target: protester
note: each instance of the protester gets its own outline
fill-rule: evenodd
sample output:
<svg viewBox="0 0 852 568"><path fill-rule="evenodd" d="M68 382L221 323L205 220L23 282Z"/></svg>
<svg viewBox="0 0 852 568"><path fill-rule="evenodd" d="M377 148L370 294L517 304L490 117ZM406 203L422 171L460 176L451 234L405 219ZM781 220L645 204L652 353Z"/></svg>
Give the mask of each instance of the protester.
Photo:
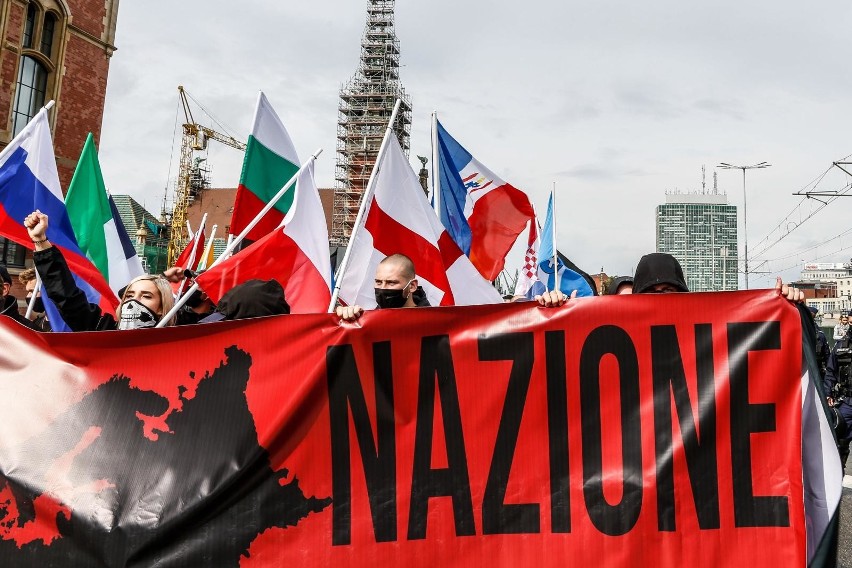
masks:
<svg viewBox="0 0 852 568"><path fill-rule="evenodd" d="M31 326L38 331L47 332L51 331L51 327L44 307L44 303L41 297L41 289L36 294L36 298L32 312L33 317ZM19 282L24 286L27 294L26 301L28 306L30 302L37 283L36 272L34 268L29 268L18 274Z"/></svg>
<svg viewBox="0 0 852 568"><path fill-rule="evenodd" d="M838 421L835 427L842 464L845 469L850 450L850 442L852 442L852 328L850 328L845 336L836 342L826 365L826 371L823 384L828 404L837 414Z"/></svg>
<svg viewBox="0 0 852 568"><path fill-rule="evenodd" d="M607 288L606 293L608 295L612 295L631 294L633 291L634 279L630 276L619 276L611 280Z"/></svg>
<svg viewBox="0 0 852 568"><path fill-rule="evenodd" d="M813 323L816 335L815 352L818 366L820 370L820 378L825 379L827 361L830 355L830 351L826 336L819 326L816 321L816 316L818 312L818 308L809 305L808 310Z"/></svg>
<svg viewBox="0 0 852 568"><path fill-rule="evenodd" d="M418 285L415 269L413 262L409 257L399 253L386 256L377 267L375 277L375 297L378 309L404 308L430 306L429 302L423 289ZM336 310L337 315L346 322L353 322L360 318L364 311L362 307L358 305L338 306Z"/></svg>
<svg viewBox="0 0 852 568"><path fill-rule="evenodd" d="M210 323L223 320L234 320L277 315L290 314L290 308L285 298L283 286L275 279L267 280L252 279L237 285L222 296L214 313L203 319L199 323Z"/></svg>
<svg viewBox="0 0 852 568"><path fill-rule="evenodd" d="M2 281L2 295L0 295L0 315L6 316L28 327L33 328L32 322L21 315L18 306L18 299L10 293L12 284L12 279L8 270L4 264L0 264L0 281Z"/></svg>
<svg viewBox="0 0 852 568"><path fill-rule="evenodd" d="M633 282L632 293L636 294L645 293L660 293L689 292L681 266L675 257L666 253L651 253L643 256L637 265Z"/></svg>
<svg viewBox="0 0 852 568"><path fill-rule="evenodd" d="M215 313L216 305L208 295L200 288L191 294L184 305L176 315L176 325L190 325L195 324ZM189 289L194 283L194 279L197 274L193 270L185 269L184 274L187 279L186 285Z"/></svg>
<svg viewBox="0 0 852 568"><path fill-rule="evenodd" d="M175 305L169 281L163 275L145 275L137 277L130 282L121 296L121 301L115 316L102 312L98 305L89 303L84 293L76 284L65 260L60 251L47 240L46 233L49 221L48 216L36 210L25 218L24 224L35 247L33 258L46 293L56 306L62 318L72 331L89 331L119 329L134 329L152 327ZM173 319L166 325L174 325Z"/></svg>
<svg viewBox="0 0 852 568"><path fill-rule="evenodd" d="M840 314L840 323L835 326L833 332L833 339L836 341L841 339L845 337L850 328L849 323L848 314Z"/></svg>

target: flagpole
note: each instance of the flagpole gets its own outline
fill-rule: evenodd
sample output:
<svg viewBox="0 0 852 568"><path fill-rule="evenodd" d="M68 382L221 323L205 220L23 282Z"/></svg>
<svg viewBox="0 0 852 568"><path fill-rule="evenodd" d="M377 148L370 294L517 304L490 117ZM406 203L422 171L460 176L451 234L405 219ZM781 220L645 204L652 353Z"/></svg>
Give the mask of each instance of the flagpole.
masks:
<svg viewBox="0 0 852 568"><path fill-rule="evenodd" d="M243 230L238 236L231 240L225 250L215 260L208 269L212 268L221 262L229 258L232 252L243 240L254 227L260 222L263 217L277 202L296 182L302 173L309 165L313 163L322 152L320 147L299 169L290 179ZM156 328L164 327L167 321L171 319L187 301L189 297L200 287L196 281L187 291L185 294L177 299L173 308L157 323Z"/></svg>
<svg viewBox="0 0 852 568"><path fill-rule="evenodd" d="M433 198L434 209L439 219L441 218L440 211L440 201L441 197L440 190L440 174L438 166L438 161L439 151L437 139L438 132L437 127L438 122L437 115L437 111L433 111L432 116L432 131L431 135L432 149L432 176Z"/></svg>
<svg viewBox="0 0 852 568"><path fill-rule="evenodd" d="M558 263L558 258L556 220L556 184L554 180L553 184L553 188L551 196L552 208L552 232L553 260L553 267L555 279L555 285L554 290L559 291L560 289Z"/></svg>
<svg viewBox="0 0 852 568"><path fill-rule="evenodd" d="M361 228L366 207L371 199L374 192L377 174L380 169L381 164L389 138L393 133L393 127L399 110L401 106L401 99L397 99L387 128L384 136L372 171L369 179L367 187L363 195L353 229L344 256L335 276L335 286L329 306L328 311L330 314L334 310L339 294L342 283L342 279L350 260L352 248L352 244L359 229Z"/></svg>
<svg viewBox="0 0 852 568"><path fill-rule="evenodd" d="M29 301L27 310L25 314L25 318L29 320L31 317L34 310L34 306L37 296L40 291L42 284L40 276L37 270L36 273L36 283L32 293L32 296Z"/></svg>
<svg viewBox="0 0 852 568"><path fill-rule="evenodd" d="M213 245L213 241L218 225L214 224L211 230L210 236L206 243L205 248L202 254L202 259L198 264L199 270L207 270L207 259L212 249ZM204 263L202 268L201 262Z"/></svg>

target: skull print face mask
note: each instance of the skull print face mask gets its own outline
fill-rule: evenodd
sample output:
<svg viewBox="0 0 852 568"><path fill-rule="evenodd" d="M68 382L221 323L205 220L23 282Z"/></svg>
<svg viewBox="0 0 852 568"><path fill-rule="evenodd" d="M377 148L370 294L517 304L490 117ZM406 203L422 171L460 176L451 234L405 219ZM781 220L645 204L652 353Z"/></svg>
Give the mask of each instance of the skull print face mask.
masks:
<svg viewBox="0 0 852 568"><path fill-rule="evenodd" d="M158 317L146 306L137 300L133 299L128 299L121 307L120 321L118 323L118 330L125 330L147 328L155 327L158 321Z"/></svg>

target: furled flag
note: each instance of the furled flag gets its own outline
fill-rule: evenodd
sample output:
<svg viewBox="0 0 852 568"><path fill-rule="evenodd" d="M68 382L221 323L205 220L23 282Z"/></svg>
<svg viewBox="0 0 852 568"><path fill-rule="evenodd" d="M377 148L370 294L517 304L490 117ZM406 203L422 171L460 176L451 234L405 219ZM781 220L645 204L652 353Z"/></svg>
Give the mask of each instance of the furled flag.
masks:
<svg viewBox="0 0 852 568"><path fill-rule="evenodd" d="M529 290L538 282L538 251L540 242L539 237L540 230L536 218L529 220L529 229L528 246L524 256L524 261L522 266L519 271L514 291L514 296L526 296Z"/></svg>
<svg viewBox="0 0 852 568"><path fill-rule="evenodd" d="M34 246L23 223L24 218L36 209L49 216L49 223L46 236L63 254L78 286L85 294L89 302L97 305L106 313L114 314L118 299L99 270L86 256L79 247L65 206L58 176L46 108L42 109L14 139L0 153L0 235L32 250ZM53 309L50 302L46 302L48 316L54 331L64 331L68 329Z"/></svg>
<svg viewBox="0 0 852 568"><path fill-rule="evenodd" d="M280 227L228 259L214 266L196 278L196 282L216 302L231 288L250 279L277 280L282 286L292 313L321 313L326 311L331 300L330 266L327 227L321 201L313 176L314 165L312 163L302 171L297 183L292 204Z"/></svg>
<svg viewBox="0 0 852 568"><path fill-rule="evenodd" d="M505 257L530 219L534 218L534 211L527 195L498 177L479 162L455 140L449 135L439 122L435 119L437 152L437 180L439 189L436 201L440 219L449 234L462 251L469 256L472 263L484 278L493 281L504 267Z"/></svg>
<svg viewBox="0 0 852 568"><path fill-rule="evenodd" d="M298 172L300 162L291 139L282 122L263 93L260 92L258 99L251 131L249 136L230 226L230 234L239 235L263 208L276 194ZM288 191L249 233L246 238L251 241L257 240L269 233L280 225L293 200L293 191Z"/></svg>
<svg viewBox="0 0 852 568"><path fill-rule="evenodd" d="M554 290L556 286L556 278L553 267L554 224L553 219L553 196L551 193L543 230L537 231L538 236L528 249L526 256L530 256L530 251L535 249L531 255L537 259L537 268L534 280L529 280L529 286L525 293L530 298L550 290ZM559 278L559 289L568 296L576 289L578 297L583 297L596 295L595 281L560 252L557 256L557 271ZM526 258L525 265L518 279L519 284L526 268ZM520 293L516 287L516 295Z"/></svg>
<svg viewBox="0 0 852 568"><path fill-rule="evenodd" d="M198 229L191 238L184 249L180 254L175 262L175 266L181 267L185 269L197 270L202 258L205 245L205 225L206 213Z"/></svg>
<svg viewBox="0 0 852 568"><path fill-rule="evenodd" d="M92 261L116 293L134 278L145 273L140 259L123 224L112 199L106 189L93 139L93 134L89 133L85 143L65 199L66 208L78 243L82 252Z"/></svg>
<svg viewBox="0 0 852 568"><path fill-rule="evenodd" d="M345 273L341 276L339 299L346 304L358 304L366 308L375 308L374 277L377 266L384 257L400 252L411 258L415 266L418 282L424 289L432 306L485 304L502 302L502 298L495 288L477 272L469 260L452 240L431 208L416 176L404 154L395 136L389 136L383 155L377 158L374 191L366 206L363 227L357 229L350 243L351 257Z"/></svg>
<svg viewBox="0 0 852 568"><path fill-rule="evenodd" d="M197 270L201 271L207 269L212 266L215 260L214 252L215 236L218 226L214 224L211 230L210 237L207 241L203 253L197 265Z"/></svg>

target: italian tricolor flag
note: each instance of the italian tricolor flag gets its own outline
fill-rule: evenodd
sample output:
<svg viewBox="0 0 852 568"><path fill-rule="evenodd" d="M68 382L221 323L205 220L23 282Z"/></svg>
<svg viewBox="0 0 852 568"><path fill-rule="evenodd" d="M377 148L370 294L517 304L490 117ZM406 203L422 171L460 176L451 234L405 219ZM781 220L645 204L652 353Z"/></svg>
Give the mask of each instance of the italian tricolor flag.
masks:
<svg viewBox="0 0 852 568"><path fill-rule="evenodd" d="M65 205L72 228L81 251L92 261L112 289L116 293L134 278L144 274L144 269L111 197L107 191L100 166L92 132L87 137L65 199Z"/></svg>
<svg viewBox="0 0 852 568"><path fill-rule="evenodd" d="M300 162L291 139L282 122L262 92L259 95L251 132L249 136L229 232L234 235L240 234L246 227L275 195L298 171ZM281 224L293 201L294 191L291 190L280 199L251 231L246 238L251 241L256 241L272 231Z"/></svg>

